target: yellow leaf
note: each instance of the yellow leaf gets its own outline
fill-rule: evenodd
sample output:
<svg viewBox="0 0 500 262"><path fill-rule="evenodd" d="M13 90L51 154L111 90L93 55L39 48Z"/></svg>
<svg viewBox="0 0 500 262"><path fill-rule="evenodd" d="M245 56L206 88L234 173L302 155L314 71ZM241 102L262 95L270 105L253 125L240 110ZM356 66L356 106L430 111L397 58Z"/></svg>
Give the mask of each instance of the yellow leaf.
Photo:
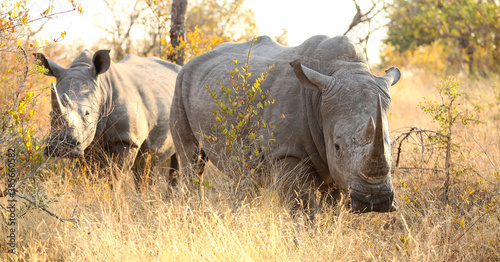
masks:
<svg viewBox="0 0 500 262"><path fill-rule="evenodd" d="M17 45L19 46L21 43L20 39L17 40Z"/></svg>

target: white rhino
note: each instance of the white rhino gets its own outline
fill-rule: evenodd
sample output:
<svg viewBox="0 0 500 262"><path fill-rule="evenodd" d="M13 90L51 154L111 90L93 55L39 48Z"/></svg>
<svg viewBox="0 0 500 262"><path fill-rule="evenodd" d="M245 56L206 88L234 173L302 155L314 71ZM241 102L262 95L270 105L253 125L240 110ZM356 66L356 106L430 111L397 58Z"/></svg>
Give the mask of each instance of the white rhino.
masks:
<svg viewBox="0 0 500 262"><path fill-rule="evenodd" d="M133 55L129 55L117 64L110 61L109 50L100 50L94 53L85 49L72 63L70 68L65 69L40 53L33 54L47 70L46 75L56 77L58 83L51 91L52 108L51 117L51 130L45 150L46 155L51 156L77 158L95 155L97 150L104 151L106 157L113 159L124 170L132 169L136 177L136 182L140 182L141 176L145 171L145 153L153 153L156 157L156 161L168 160L175 153L169 129L169 114L177 74L181 67L157 58L143 58Z"/></svg>
<svg viewBox="0 0 500 262"><path fill-rule="evenodd" d="M390 89L400 78L400 71L396 68L387 69L385 77L373 76L362 54L347 37L339 36L332 38L316 35L297 47L283 47L264 35L257 38L252 49L250 65L255 76L274 64L274 68L261 86L264 91L269 90L276 103L264 109L264 119L276 126L272 131L276 140L267 156L272 161L281 162L289 171L305 161L307 169L296 178L304 185L311 184L322 191L336 188L333 195L338 195L339 187L348 193L352 210L359 212L387 212L396 210L391 174L390 141L387 122L387 115L391 104ZM230 70L235 68L233 61L237 60L243 64L252 42L241 43L225 43L208 52L189 61L180 71L177 79L170 117L171 130L181 170L197 161L200 154L204 154L217 166L221 167L224 160L216 152L223 142L208 144L200 134L211 133L214 120L213 111L218 109L206 86L214 86L214 78L225 86L231 86L226 79ZM316 206L314 193L299 194L303 202L311 207Z"/></svg>

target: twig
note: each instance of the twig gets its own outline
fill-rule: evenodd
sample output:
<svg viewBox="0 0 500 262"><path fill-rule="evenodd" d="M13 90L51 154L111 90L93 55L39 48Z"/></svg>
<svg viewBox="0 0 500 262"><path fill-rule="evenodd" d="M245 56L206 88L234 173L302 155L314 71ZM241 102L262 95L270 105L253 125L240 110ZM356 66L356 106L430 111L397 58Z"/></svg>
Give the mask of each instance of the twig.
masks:
<svg viewBox="0 0 500 262"><path fill-rule="evenodd" d="M415 167L395 167L398 169L408 170L417 169L426 171L443 172L445 171L443 170L431 168Z"/></svg>
<svg viewBox="0 0 500 262"><path fill-rule="evenodd" d="M31 174L23 178L17 180L16 183L17 184L15 190L16 188L16 191L23 185L25 181L29 179L38 174L41 170L45 168L48 162L53 159L53 158L49 156L49 157L46 158L45 162L40 165L36 170L30 173Z"/></svg>
<svg viewBox="0 0 500 262"><path fill-rule="evenodd" d="M467 126L464 125L466 131L474 141L480 148L483 152L484 154L487 158L494 169L496 171L498 170L496 166L491 159L487 153L484 149L471 133L469 131L467 127Z"/></svg>
<svg viewBox="0 0 500 262"><path fill-rule="evenodd" d="M419 135L420 135L420 141L421 139L420 146L422 147L421 154L421 164L422 166L422 161L425 150L422 133L430 133L436 135L444 136L443 134L435 131L429 130L421 129L418 127L411 127L409 131L407 132L403 132L402 134L395 138L394 142L395 142L399 143L397 151L396 163L395 166L397 167L399 164L400 156L402 149L403 142L410 137L410 135L414 134L415 133Z"/></svg>
<svg viewBox="0 0 500 262"><path fill-rule="evenodd" d="M16 194L18 193L14 194L18 197L22 198L36 206L47 213L53 217L54 217L62 222L71 222L74 224L76 224L78 222L76 218L62 218L59 216L53 213L44 207L40 205L33 200L28 198L21 194Z"/></svg>
<svg viewBox="0 0 500 262"><path fill-rule="evenodd" d="M449 243L451 245L455 243L463 237L477 222L483 217L490 212L486 212L484 213L471 224L462 234L458 237L453 242Z"/></svg>

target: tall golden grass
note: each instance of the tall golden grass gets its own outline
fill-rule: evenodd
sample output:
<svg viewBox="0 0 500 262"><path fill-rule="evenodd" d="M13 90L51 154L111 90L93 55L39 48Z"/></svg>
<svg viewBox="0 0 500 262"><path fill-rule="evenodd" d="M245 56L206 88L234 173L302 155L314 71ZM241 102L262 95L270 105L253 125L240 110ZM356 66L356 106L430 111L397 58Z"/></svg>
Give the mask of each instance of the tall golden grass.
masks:
<svg viewBox="0 0 500 262"><path fill-rule="evenodd" d="M50 197L61 194L48 208L62 217L75 217L76 223L62 222L35 207L24 214L18 213L17 255L4 253L7 230L3 221L0 232L1 258L6 261L238 261L448 261L498 261L500 257L500 220L498 202L500 187L499 167L500 153L499 104L493 98L493 85L500 82L498 76L478 79L463 79L465 88L475 95L475 102L486 107L480 119L486 123L467 128L457 128L457 143L470 150L461 161L475 170L464 175L454 174L448 205L440 199L444 179L441 173L422 169L393 169L393 179L399 208L397 212L357 214L348 212L342 202L335 206L323 204L313 223L307 223L303 217L292 218L282 202L275 187L256 188L254 194L238 202L238 207L225 184L230 178L207 165L206 179L211 184L203 186L201 192L190 190L190 186L181 186L175 191L170 190L164 170L159 172L153 184L145 184L137 191L130 177L123 187L111 189L105 181L83 175L66 162L62 161L46 170L41 182ZM393 136L400 134L404 127L418 126L423 129L436 129L432 120L417 107L423 97L438 99L432 84L439 81L438 77L419 72L403 71L403 78L391 91L393 98L389 124ZM412 167L420 166L412 152L421 148L409 146L403 152L401 165ZM435 169L440 168L436 162L429 162L426 167ZM6 219L7 212L1 209L2 220Z"/></svg>

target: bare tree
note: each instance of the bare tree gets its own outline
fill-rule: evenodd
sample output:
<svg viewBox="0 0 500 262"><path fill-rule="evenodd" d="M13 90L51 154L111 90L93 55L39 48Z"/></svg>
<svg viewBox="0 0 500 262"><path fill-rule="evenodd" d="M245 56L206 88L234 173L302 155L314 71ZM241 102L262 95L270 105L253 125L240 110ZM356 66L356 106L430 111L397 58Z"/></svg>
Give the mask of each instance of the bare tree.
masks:
<svg viewBox="0 0 500 262"><path fill-rule="evenodd" d="M173 62L177 64L182 66L184 63L184 49L181 45L181 41L186 38L186 18L187 4L187 0L173 0L172 4L171 19L170 38L173 49L172 53L168 55L168 59Z"/></svg>
<svg viewBox="0 0 500 262"><path fill-rule="evenodd" d="M164 11L170 6L170 0L161 1L143 0L126 1L110 0L104 0L106 10L98 16L100 20L105 20L108 16L113 20L109 23L105 23L103 28L106 33L104 37L99 41L99 46L94 46L93 49L101 49L104 45L113 50L113 56L114 60L120 60L130 53L132 53L144 56L153 55L161 57L162 53L162 39L165 39L168 26L165 22L169 20L168 12Z"/></svg>
<svg viewBox="0 0 500 262"><path fill-rule="evenodd" d="M351 23L347 29L344 33L344 35L349 34L358 40L358 44L362 46L365 53L365 56L368 62L368 50L367 48L368 42L372 34L377 31L386 26L387 22L382 21L382 13L387 9L389 5L386 0L371 0L371 4L368 6L367 11L363 11L357 0L353 0L356 9L356 13L353 18Z"/></svg>
<svg viewBox="0 0 500 262"><path fill-rule="evenodd" d="M133 41L131 34L132 30L137 26L142 23L141 19L145 15L144 13L150 9L142 0L138 0L134 2L130 12L124 13L117 10L117 3L113 0L105 0L104 2L106 6L111 12L111 16L114 22L111 26L105 29L106 35L111 36L110 42L111 48L113 51L115 60L121 60L132 51ZM122 14L128 14L124 17Z"/></svg>

